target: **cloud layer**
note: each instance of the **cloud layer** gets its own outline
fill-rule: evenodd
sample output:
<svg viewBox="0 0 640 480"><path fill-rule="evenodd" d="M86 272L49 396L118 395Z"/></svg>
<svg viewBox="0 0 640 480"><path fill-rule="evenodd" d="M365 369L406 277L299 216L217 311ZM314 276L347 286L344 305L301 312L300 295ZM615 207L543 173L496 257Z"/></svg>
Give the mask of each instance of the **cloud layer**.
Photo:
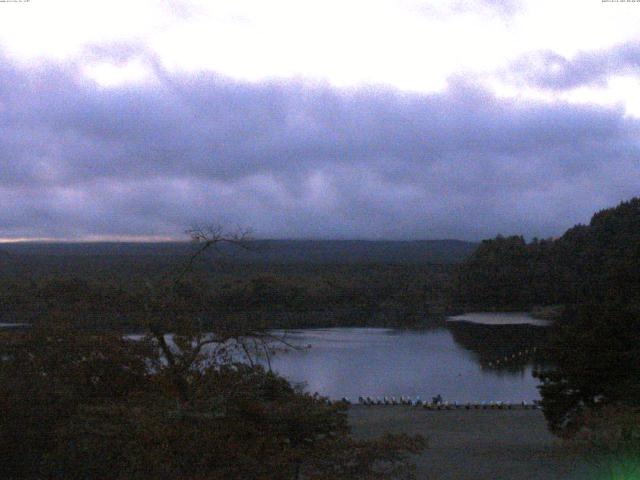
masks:
<svg viewBox="0 0 640 480"><path fill-rule="evenodd" d="M301 81L238 82L210 73L171 73L144 56L154 73L151 81L104 89L86 78L74 62L24 65L0 61L0 237L96 238L126 236L180 236L183 230L196 223L251 226L259 237L332 238L444 238L479 239L501 233L543 237L557 235L576 222L586 222L593 211L637 194L640 183L640 124L618 108L561 103L525 103L498 98L467 79L452 77L445 91L431 94L410 94L387 88L368 87L344 89ZM536 74L536 81L554 88L598 79L590 64L607 62L580 58L560 66L569 73ZM121 55L124 62L136 49L107 50L111 60ZM632 50L620 62L627 64L634 59Z"/></svg>
<svg viewBox="0 0 640 480"><path fill-rule="evenodd" d="M513 68L522 81L530 85L552 90L567 90L578 87L596 85L606 85L607 80L614 75L640 75L640 42L629 42L606 50L581 52L570 60L552 51L542 51L529 54L516 63Z"/></svg>

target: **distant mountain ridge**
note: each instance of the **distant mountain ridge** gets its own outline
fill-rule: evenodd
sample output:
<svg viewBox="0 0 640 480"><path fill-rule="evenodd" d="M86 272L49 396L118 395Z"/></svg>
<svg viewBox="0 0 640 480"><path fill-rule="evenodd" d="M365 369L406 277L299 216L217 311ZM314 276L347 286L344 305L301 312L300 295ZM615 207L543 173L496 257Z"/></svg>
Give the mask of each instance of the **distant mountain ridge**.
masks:
<svg viewBox="0 0 640 480"><path fill-rule="evenodd" d="M451 264L460 262L469 256L477 247L477 243L457 240L377 241L357 240L253 240L248 242L249 250L244 250L227 245L221 246L221 251L240 263L283 263L299 264L310 263L314 264L333 263L339 264L376 263L414 264L435 263ZM173 256L187 255L196 248L191 242L135 243L116 242L58 243L20 242L3 244L4 251L14 255L79 256Z"/></svg>

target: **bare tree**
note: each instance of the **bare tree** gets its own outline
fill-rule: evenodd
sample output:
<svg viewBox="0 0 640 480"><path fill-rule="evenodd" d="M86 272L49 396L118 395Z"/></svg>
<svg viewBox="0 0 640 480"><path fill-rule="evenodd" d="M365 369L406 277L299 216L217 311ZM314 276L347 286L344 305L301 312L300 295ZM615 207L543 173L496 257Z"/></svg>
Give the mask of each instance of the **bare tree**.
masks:
<svg viewBox="0 0 640 480"><path fill-rule="evenodd" d="M166 371L174 385L180 401L179 408L189 403L189 377L194 370L213 363L232 363L234 352L240 352L252 367L261 355L266 359L268 370L271 370L272 345L276 343L291 349L300 348L288 341L285 335L276 335L261 328L257 328L249 322L241 322L237 325L227 321L217 322L214 326L210 323L194 322L193 311L189 311L186 326L175 320L163 321L163 309L168 309L170 316L175 305L180 305L185 299L178 300L177 292L180 286L193 271L197 262L209 250L214 250L218 258L228 256L228 251L222 250L225 245L238 249L247 251L251 249L251 230L239 228L232 232L226 231L222 226L195 226L185 232L197 246L177 272L169 272L155 285L148 280L149 297L145 305L145 324L148 329L148 339L156 345L163 361L156 366ZM193 307L207 311L203 301L194 296L185 300Z"/></svg>

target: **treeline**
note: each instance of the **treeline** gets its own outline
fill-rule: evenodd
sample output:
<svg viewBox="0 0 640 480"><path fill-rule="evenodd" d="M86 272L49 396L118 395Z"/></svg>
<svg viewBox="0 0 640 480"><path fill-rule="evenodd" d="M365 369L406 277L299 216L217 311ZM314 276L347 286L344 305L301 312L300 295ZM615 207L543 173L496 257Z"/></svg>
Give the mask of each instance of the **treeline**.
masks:
<svg viewBox="0 0 640 480"><path fill-rule="evenodd" d="M218 262L198 265L180 285L177 303L165 306L165 315L180 314L196 315L206 322L221 316L249 318L270 328L372 325L384 326L419 325L442 314L447 308L443 301L453 267L448 265L242 265ZM135 329L145 312L149 278L158 278L160 271L170 272L165 276L169 282L185 259L171 259L162 264L158 256L153 263L148 259L105 258L75 257L69 266L47 258L48 266L31 257L25 264L14 265L11 274L0 274L0 321L31 321L46 317L51 311L74 311L80 323L93 327Z"/></svg>
<svg viewBox="0 0 640 480"><path fill-rule="evenodd" d="M218 245L215 252L205 252L202 257L231 256L235 263L246 264L391 264L404 264L457 263L470 254L477 247L476 243L457 240L390 241L384 240L369 241L361 240L259 240L243 239L242 246L235 243ZM62 257L66 259L77 257L126 257L138 259L148 257L183 257L193 252L193 242L180 242L135 243L119 242L87 242L83 243L65 242L52 243L44 242L25 242L7 243L2 246L5 254L12 254L17 256Z"/></svg>
<svg viewBox="0 0 640 480"><path fill-rule="evenodd" d="M578 225L570 229L561 238L542 240L535 239L528 243L521 236L501 237L483 241L475 252L457 268L451 292L453 302L470 308L499 309L528 309L535 305L570 304L589 302L601 303L624 299L626 303L640 304L640 198L634 198L615 207L595 213L588 225Z"/></svg>
<svg viewBox="0 0 640 480"><path fill-rule="evenodd" d="M583 442L591 453L613 454L620 458L639 458L640 452L640 387L640 198L634 198L615 207L595 213L588 225L576 225L558 239L526 241L521 236L499 237L483 242L472 256L458 266L452 286L452 299L471 308L528 309L535 305L561 304L563 312L550 329L544 354L554 366L538 372L543 410L551 430L559 435L574 438L576 442Z"/></svg>

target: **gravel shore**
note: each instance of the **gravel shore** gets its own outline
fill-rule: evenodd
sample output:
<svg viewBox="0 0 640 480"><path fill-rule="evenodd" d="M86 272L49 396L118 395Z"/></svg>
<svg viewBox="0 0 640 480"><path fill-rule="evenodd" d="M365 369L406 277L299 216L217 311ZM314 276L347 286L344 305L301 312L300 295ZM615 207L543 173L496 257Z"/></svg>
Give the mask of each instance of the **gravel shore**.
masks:
<svg viewBox="0 0 640 480"><path fill-rule="evenodd" d="M366 438L388 433L422 434L428 441L428 448L415 459L419 479L458 480L573 480L590 478L586 462L570 452L554 437L548 432L543 415L540 410L462 410L430 411L420 408L404 406L365 406L355 405L350 408L349 416L355 437Z"/></svg>

